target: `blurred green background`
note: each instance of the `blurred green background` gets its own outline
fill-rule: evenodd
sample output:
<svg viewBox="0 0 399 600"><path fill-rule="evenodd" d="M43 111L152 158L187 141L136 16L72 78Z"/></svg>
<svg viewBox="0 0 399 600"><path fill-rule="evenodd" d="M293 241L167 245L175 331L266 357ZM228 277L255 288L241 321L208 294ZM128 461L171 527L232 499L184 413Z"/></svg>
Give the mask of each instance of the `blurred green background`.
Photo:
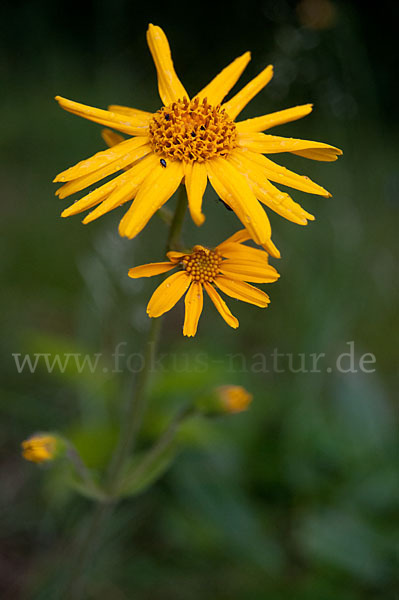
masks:
<svg viewBox="0 0 399 600"><path fill-rule="evenodd" d="M87 598L173 600L221 599L325 600L398 599L399 502L396 357L398 324L395 243L399 177L397 151L397 4L380 2L367 11L362 3L325 0L242 2L188 5L127 2L59 2L4 3L1 12L1 173L3 208L0 262L2 274L1 336L1 515L0 598L61 599L66 565L93 506L70 489L65 464L42 469L21 460L19 442L37 430L57 430L72 438L92 468L101 473L110 453L132 374L111 373L116 344L126 342L122 352L138 352L149 325L144 306L156 285L156 280L131 281L127 276L129 266L162 259L166 226L157 217L134 242L120 239L116 231L123 208L85 227L78 218L58 218L67 202L56 199L51 181L58 172L103 148L101 127L61 111L52 98L57 94L101 108L115 102L151 111L159 108L154 68L144 38L149 21L162 26L169 37L178 74L190 92L195 92L234 58L249 49L253 58L241 81L245 83L269 62L275 65L275 78L241 114L245 118L313 101L316 110L305 119L278 128L271 133L324 141L344 149L344 155L336 164L318 163L281 155L276 161L311 177L334 194L329 200L293 191L293 197L318 218L305 229L270 213L275 241L284 258L276 264L282 276L278 283L265 287L273 300L267 311L229 301L241 324L237 331L230 330L208 302L195 340L182 337L183 308L181 304L164 319L161 351L168 354L153 380L151 410L141 443L146 444L158 433L166 416L193 394L219 384L242 383L255 395L250 412L228 418L192 421L181 433L181 451L175 463L151 490L121 504L109 522L93 567ZM18 372L12 353L102 353L100 366L94 374L74 368ZM206 224L199 230L187 221L184 230L185 241L213 245L237 229L237 221L208 188L205 204ZM357 367L363 353L375 354L375 372L340 373L333 365L352 340ZM326 353L318 373L291 372L288 354L298 371L302 354ZM268 357L267 371L256 365L255 354ZM275 370L270 355L276 351L284 355Z"/></svg>

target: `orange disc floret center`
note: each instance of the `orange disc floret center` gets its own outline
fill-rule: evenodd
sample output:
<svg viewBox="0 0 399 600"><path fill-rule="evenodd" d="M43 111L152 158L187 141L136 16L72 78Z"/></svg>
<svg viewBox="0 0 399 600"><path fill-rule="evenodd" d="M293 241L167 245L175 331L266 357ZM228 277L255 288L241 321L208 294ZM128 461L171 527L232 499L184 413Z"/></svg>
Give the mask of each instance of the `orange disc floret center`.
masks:
<svg viewBox="0 0 399 600"><path fill-rule="evenodd" d="M210 250L201 246L195 246L192 253L184 257L181 262L182 262L183 267L193 280L201 283L208 282L212 282L219 272L219 267L222 259L219 253L215 250Z"/></svg>
<svg viewBox="0 0 399 600"><path fill-rule="evenodd" d="M236 126L224 109L220 105L214 106L210 105L205 97L202 102L197 98L190 101L184 98L160 109L153 117L149 125L149 137L154 152L166 159L202 162L218 156L225 157L233 150L236 144Z"/></svg>

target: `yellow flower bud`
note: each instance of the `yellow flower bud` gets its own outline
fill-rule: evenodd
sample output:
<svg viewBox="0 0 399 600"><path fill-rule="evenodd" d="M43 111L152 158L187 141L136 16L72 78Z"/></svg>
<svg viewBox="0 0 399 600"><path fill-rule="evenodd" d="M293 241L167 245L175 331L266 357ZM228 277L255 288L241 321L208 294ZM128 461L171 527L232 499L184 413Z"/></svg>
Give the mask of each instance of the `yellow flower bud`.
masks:
<svg viewBox="0 0 399 600"><path fill-rule="evenodd" d="M45 433L36 433L21 443L22 449L22 455L26 460L37 463L41 463L53 460L55 457L57 449L58 441L55 436Z"/></svg>
<svg viewBox="0 0 399 600"><path fill-rule="evenodd" d="M213 416L238 413L247 409L252 400L252 395L244 387L236 385L223 385L214 388L206 394L197 398L195 405L196 409L202 414L208 416Z"/></svg>
<svg viewBox="0 0 399 600"><path fill-rule="evenodd" d="M225 385L217 388L216 392L224 412L229 413L238 413L246 410L252 401L253 397L244 387L235 385Z"/></svg>

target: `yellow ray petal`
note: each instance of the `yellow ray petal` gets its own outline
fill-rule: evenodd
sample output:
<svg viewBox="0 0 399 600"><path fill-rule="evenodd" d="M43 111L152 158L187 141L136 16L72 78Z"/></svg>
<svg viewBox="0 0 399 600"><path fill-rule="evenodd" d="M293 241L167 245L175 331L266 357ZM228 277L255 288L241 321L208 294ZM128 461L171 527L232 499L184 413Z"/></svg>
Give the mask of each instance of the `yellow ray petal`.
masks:
<svg viewBox="0 0 399 600"><path fill-rule="evenodd" d="M107 146L112 147L125 141L125 138L121 135L109 129L103 129L101 133L102 137L107 145Z"/></svg>
<svg viewBox="0 0 399 600"><path fill-rule="evenodd" d="M118 130L131 135L145 135L148 129L149 119L140 118L119 114L78 103L59 96L54 97L59 103L62 108L76 115L86 119Z"/></svg>
<svg viewBox="0 0 399 600"><path fill-rule="evenodd" d="M273 66L269 65L234 96L226 103L222 106L231 118L234 120L243 109L269 82L273 76Z"/></svg>
<svg viewBox="0 0 399 600"><path fill-rule="evenodd" d="M262 116L241 121L236 123L237 130L242 133L261 132L278 125L293 121L301 118L309 114L313 108L312 103L303 105L275 112Z"/></svg>
<svg viewBox="0 0 399 600"><path fill-rule="evenodd" d="M261 290L247 283L240 281L234 281L224 276L221 275L215 278L215 283L220 290L230 296L237 299L263 308L267 306L270 302L268 295Z"/></svg>
<svg viewBox="0 0 399 600"><path fill-rule="evenodd" d="M56 194L62 199L67 197L93 184L118 171L122 170L148 155L152 151L151 146L147 144L134 149L103 167L67 183L57 190Z"/></svg>
<svg viewBox="0 0 399 600"><path fill-rule="evenodd" d="M225 240L217 246L218 250L223 248L225 244L235 243L239 243L247 241L252 238L251 237L247 229L241 229Z"/></svg>
<svg viewBox="0 0 399 600"><path fill-rule="evenodd" d="M303 150L293 151L292 153L297 155L308 159L315 160L323 162L331 162L337 160L339 156L344 153L340 150L333 147L333 150L327 151L322 148L311 148Z"/></svg>
<svg viewBox="0 0 399 600"><path fill-rule="evenodd" d="M221 263L219 271L231 279L256 283L270 283L276 281L279 277L279 275L273 267L267 264L262 266L260 263L251 263L247 261L227 260Z"/></svg>
<svg viewBox="0 0 399 600"><path fill-rule="evenodd" d="M264 155L247 150L241 149L236 149L236 153L249 159L261 167L265 176L272 181L306 192L326 197L331 197L330 193L322 187L314 182L309 177L299 175L272 161Z"/></svg>
<svg viewBox="0 0 399 600"><path fill-rule="evenodd" d="M169 200L181 182L183 175L183 167L181 162L177 161L169 161L167 168L163 168L158 162L144 181L132 205L121 221L119 227L119 232L122 237L134 238L145 226L154 213Z"/></svg>
<svg viewBox="0 0 399 600"><path fill-rule="evenodd" d="M148 112L142 110L120 105L108 105L108 111L129 116L143 120L149 120L153 117L153 113Z"/></svg>
<svg viewBox="0 0 399 600"><path fill-rule="evenodd" d="M258 263L262 265L268 265L268 253L263 250L258 249L243 245L239 243L233 242L225 243L217 247L222 255L224 257L235 260L244 260L248 262L253 262Z"/></svg>
<svg viewBox="0 0 399 600"><path fill-rule="evenodd" d="M170 251L166 253L169 260L175 263L179 262L181 258L187 255L187 253L180 252L176 251Z"/></svg>
<svg viewBox="0 0 399 600"><path fill-rule="evenodd" d="M101 131L101 135L106 144L110 147L112 147L123 142L126 138L123 136L111 130L106 128Z"/></svg>
<svg viewBox="0 0 399 600"><path fill-rule="evenodd" d="M87 224L135 197L135 195L145 179L158 163L158 159L153 154L149 154L130 169L118 177L118 185L100 205L83 219L83 224Z"/></svg>
<svg viewBox="0 0 399 600"><path fill-rule="evenodd" d="M204 88L196 95L201 101L206 97L210 104L216 105L221 103L223 99L233 87L239 78L249 62L251 58L250 52L246 52L241 56L236 59L225 68Z"/></svg>
<svg viewBox="0 0 399 600"><path fill-rule="evenodd" d="M272 241L273 240L269 239L265 243L261 244L265 251L273 257L276 258L281 258L281 253Z"/></svg>
<svg viewBox="0 0 399 600"><path fill-rule="evenodd" d="M61 213L61 217L67 217L75 215L93 207L98 204L118 187L119 179L124 176L124 173L91 192L79 200L75 202L67 208Z"/></svg>
<svg viewBox="0 0 399 600"><path fill-rule="evenodd" d="M202 203L203 197L207 184L207 173L206 166L202 163L195 162L185 164L185 183L188 201L188 205L191 216L196 225L201 226L205 219L205 217L202 211Z"/></svg>
<svg viewBox="0 0 399 600"><path fill-rule="evenodd" d="M150 317L158 317L171 309L181 298L188 288L191 282L191 278L187 275L185 271L180 271L170 276L160 284L153 294L147 306L147 312Z"/></svg>
<svg viewBox="0 0 399 600"><path fill-rule="evenodd" d="M159 94L164 105L168 105L176 101L185 97L189 98L188 94L179 79L175 71L173 63L169 44L165 34L160 27L150 24L147 31L147 42L154 61L157 72Z"/></svg>
<svg viewBox="0 0 399 600"><path fill-rule="evenodd" d="M244 229L237 232L216 247L223 253L225 244L229 244L233 242L238 243L244 242L252 238L250 234L249 234L248 230ZM266 243L260 244L266 252L275 258L280 258L281 256L279 251L270 238ZM243 248L249 248L244 246L243 246Z"/></svg>
<svg viewBox="0 0 399 600"><path fill-rule="evenodd" d="M289 152L317 160L333 161L337 159L337 156L342 154L342 150L324 143L292 138L288 138L260 133L239 133L237 137L237 142L240 147L254 152L267 153L265 154L276 153Z"/></svg>
<svg viewBox="0 0 399 600"><path fill-rule="evenodd" d="M148 143L148 137L136 137L125 140L119 144L95 154L87 159L81 161L75 165L58 174L54 180L54 182L65 182L73 180L93 172L119 159L129 152L134 150Z"/></svg>
<svg viewBox="0 0 399 600"><path fill-rule="evenodd" d="M232 314L227 305L212 285L205 281L204 286L206 291L216 308L222 317L229 326L235 329L239 326L239 322L237 318Z"/></svg>
<svg viewBox="0 0 399 600"><path fill-rule="evenodd" d="M159 262L157 263L151 263L131 268L128 273L128 276L134 279L144 277L150 277L167 272L172 269L176 267L176 265L169 262Z"/></svg>
<svg viewBox="0 0 399 600"><path fill-rule="evenodd" d="M247 153L232 153L228 160L232 162L240 171L246 175L250 188L258 199L270 208L285 218L300 225L307 225L307 219L313 220L314 216L307 212L287 194L279 190L272 184L267 179L261 166L247 158Z"/></svg>
<svg viewBox="0 0 399 600"><path fill-rule="evenodd" d="M232 209L251 235L255 242L259 244L264 244L271 238L271 229L269 221L265 212L250 189L247 182L242 174L238 172L236 168L225 159L216 158L207 162L208 173L210 181L216 192Z"/></svg>
<svg viewBox="0 0 399 600"><path fill-rule="evenodd" d="M203 292L202 285L198 282L193 282L190 287L185 297L185 317L183 329L183 335L190 337L194 337L197 331L198 322L202 312L203 306Z"/></svg>

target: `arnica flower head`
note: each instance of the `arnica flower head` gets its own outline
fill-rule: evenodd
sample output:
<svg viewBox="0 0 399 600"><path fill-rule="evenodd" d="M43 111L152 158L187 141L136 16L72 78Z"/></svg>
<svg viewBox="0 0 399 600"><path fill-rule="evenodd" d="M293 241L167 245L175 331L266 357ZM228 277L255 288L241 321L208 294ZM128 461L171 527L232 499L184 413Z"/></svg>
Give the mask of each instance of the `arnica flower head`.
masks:
<svg viewBox="0 0 399 600"><path fill-rule="evenodd" d="M37 433L22 442L22 455L26 460L37 463L41 463L50 461L54 459L57 451L58 440L55 436L45 433Z"/></svg>
<svg viewBox="0 0 399 600"><path fill-rule="evenodd" d="M178 268L179 270L162 282L152 295L147 307L147 312L150 317L159 317L174 307L185 293L185 315L183 334L190 337L195 335L203 307L203 290L205 290L220 314L230 327L237 328L239 324L237 318L233 316L228 307L216 288L228 296L264 308L271 302L266 293L247 282L268 283L276 281L279 277L277 270L268 263L268 255L266 251L243 245L250 237L248 231L243 229L212 249L197 244L190 252L181 252L171 251L167 253L168 262L152 263L131 268L128 275L132 278L150 277Z"/></svg>
<svg viewBox="0 0 399 600"><path fill-rule="evenodd" d="M107 134L112 147L96 154L59 174L54 181L65 183L57 192L60 198L65 198L121 171L118 175L81 198L61 214L65 217L95 208L82 222L88 223L126 202L134 200L120 222L119 233L132 239L143 229L154 213L168 201L183 180L187 190L189 210L196 225L203 224L202 200L208 179L218 195L235 213L254 241L266 248L271 255L280 256L277 248L272 244L270 223L261 203L293 222L303 225L315 218L303 209L286 193L280 191L272 182L326 197L330 195L326 190L309 179L286 169L264 156L288 152L319 161L333 161L343 152L325 143L276 136L263 133L273 127L303 117L312 111L312 104L307 104L238 122L234 121L250 100L264 88L274 75L270 64L228 101L222 102L235 84L250 60L250 53L246 52L221 71L209 84L193 97L189 96L175 71L167 38L160 27L149 25L147 39L158 75L158 89L163 105L155 114L123 106L111 105L105 111L56 96L57 102L67 111L123 133L129 138Z"/></svg>

